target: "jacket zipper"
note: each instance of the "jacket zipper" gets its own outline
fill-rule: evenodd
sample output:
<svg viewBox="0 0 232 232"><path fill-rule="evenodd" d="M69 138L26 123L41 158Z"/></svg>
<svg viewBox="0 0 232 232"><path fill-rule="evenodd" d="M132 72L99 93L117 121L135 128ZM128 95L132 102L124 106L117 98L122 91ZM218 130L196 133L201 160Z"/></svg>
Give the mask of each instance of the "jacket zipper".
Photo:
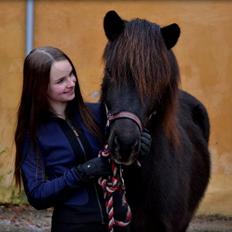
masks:
<svg viewBox="0 0 232 232"><path fill-rule="evenodd" d="M87 161L87 158L85 149L80 139L79 135L77 131L70 122L66 120L66 121L68 125L72 130L75 135L76 138L79 144L84 155L85 161ZM96 196L98 205L100 210L100 214L102 222L103 225L104 223L104 219L103 212L100 202L99 196L97 190L96 184L94 184L94 189Z"/></svg>

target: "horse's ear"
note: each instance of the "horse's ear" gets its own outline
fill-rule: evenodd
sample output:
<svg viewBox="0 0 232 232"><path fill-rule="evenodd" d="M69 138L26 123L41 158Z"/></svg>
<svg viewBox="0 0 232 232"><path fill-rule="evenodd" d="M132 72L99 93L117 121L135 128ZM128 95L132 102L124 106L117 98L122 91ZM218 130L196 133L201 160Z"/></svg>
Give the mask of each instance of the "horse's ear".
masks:
<svg viewBox="0 0 232 232"><path fill-rule="evenodd" d="M180 28L177 24L173 23L175 24L171 24L162 28L161 29L161 33L164 40L167 48L170 49L175 46L180 35Z"/></svg>
<svg viewBox="0 0 232 232"><path fill-rule="evenodd" d="M105 16L104 19L104 30L107 38L111 41L113 41L115 39L123 32L125 24L123 20L120 17L115 11L108 11Z"/></svg>

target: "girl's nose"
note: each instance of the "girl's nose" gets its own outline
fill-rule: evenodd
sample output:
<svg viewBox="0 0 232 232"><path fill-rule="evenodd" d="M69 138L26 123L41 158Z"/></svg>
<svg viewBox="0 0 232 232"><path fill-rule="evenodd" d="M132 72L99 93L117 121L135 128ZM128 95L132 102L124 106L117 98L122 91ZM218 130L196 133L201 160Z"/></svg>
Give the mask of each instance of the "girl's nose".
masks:
<svg viewBox="0 0 232 232"><path fill-rule="evenodd" d="M72 87L76 85L75 84L76 80L72 77L69 77L68 80L68 87Z"/></svg>

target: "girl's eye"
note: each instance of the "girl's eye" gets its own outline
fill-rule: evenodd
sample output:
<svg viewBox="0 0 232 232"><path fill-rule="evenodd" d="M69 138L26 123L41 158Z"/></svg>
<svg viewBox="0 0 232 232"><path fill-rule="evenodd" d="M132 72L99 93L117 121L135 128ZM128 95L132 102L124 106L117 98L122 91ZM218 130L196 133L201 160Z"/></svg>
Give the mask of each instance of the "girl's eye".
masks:
<svg viewBox="0 0 232 232"><path fill-rule="evenodd" d="M57 81L57 84L62 83L64 80L64 78L60 79Z"/></svg>

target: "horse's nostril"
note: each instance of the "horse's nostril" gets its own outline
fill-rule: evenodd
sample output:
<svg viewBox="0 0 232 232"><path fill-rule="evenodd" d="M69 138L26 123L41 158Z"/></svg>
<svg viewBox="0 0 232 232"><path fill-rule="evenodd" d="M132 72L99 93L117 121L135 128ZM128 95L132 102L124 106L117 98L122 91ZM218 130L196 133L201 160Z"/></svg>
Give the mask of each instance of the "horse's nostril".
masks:
<svg viewBox="0 0 232 232"><path fill-rule="evenodd" d="M135 151L137 153L139 151L140 145L139 141L136 141L133 147L133 151Z"/></svg>
<svg viewBox="0 0 232 232"><path fill-rule="evenodd" d="M113 142L113 146L112 147L114 151L114 152L119 153L120 147L120 145L118 141L118 139L115 135Z"/></svg>
<svg viewBox="0 0 232 232"><path fill-rule="evenodd" d="M117 136L116 137L115 135L114 140L115 147L119 147L119 144Z"/></svg>
<svg viewBox="0 0 232 232"><path fill-rule="evenodd" d="M120 150L120 152L130 155L129 154L132 152L138 152L138 151L140 147L140 140L138 139L133 139L133 137L131 136L118 136L114 135L112 142L113 140L112 146L113 150Z"/></svg>

